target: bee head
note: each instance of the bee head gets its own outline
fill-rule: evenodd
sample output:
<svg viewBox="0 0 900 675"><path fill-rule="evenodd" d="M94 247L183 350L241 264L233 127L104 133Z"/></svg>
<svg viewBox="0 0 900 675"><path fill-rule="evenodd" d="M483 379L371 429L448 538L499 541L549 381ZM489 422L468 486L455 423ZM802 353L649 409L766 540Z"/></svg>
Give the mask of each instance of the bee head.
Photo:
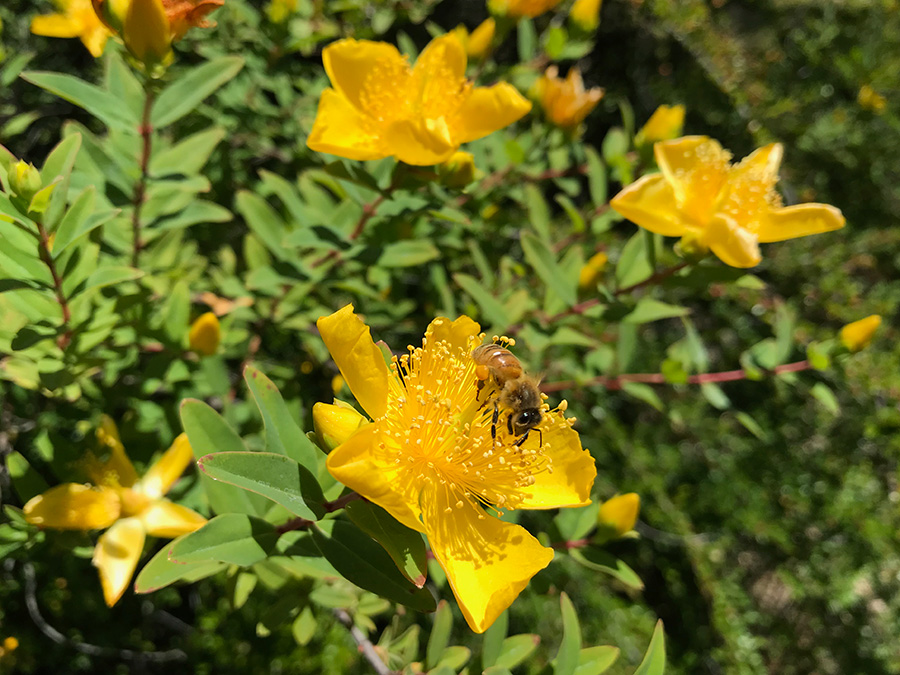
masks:
<svg viewBox="0 0 900 675"><path fill-rule="evenodd" d="M513 420L514 433L518 436L522 435L538 426L542 419L542 415L539 409L527 409L516 414Z"/></svg>

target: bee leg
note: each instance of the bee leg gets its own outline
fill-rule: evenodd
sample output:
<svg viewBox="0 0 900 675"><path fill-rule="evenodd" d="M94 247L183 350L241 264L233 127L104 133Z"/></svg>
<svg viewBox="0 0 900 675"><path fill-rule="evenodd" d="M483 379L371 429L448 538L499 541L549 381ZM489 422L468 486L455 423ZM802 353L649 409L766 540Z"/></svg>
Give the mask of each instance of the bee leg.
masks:
<svg viewBox="0 0 900 675"><path fill-rule="evenodd" d="M530 431L530 429L526 430L524 434L515 442L514 447L518 447L522 446L527 439L529 435Z"/></svg>
<svg viewBox="0 0 900 675"><path fill-rule="evenodd" d="M491 430L492 440L496 441L496 437L497 425L499 418L499 407L496 401L494 403L494 411L493 413Z"/></svg>

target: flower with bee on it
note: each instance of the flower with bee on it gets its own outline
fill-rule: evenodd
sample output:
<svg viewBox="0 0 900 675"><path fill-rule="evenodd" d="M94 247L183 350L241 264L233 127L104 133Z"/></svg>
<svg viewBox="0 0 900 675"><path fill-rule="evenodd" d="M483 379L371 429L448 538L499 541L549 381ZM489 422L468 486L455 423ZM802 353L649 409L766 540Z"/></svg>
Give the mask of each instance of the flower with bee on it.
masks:
<svg viewBox="0 0 900 675"><path fill-rule="evenodd" d="M441 564L469 626L478 633L486 630L526 586L531 577L550 563L554 553L520 526L500 520L492 514L502 510L574 507L588 504L596 470L592 456L582 448L578 433L572 429L573 419L564 417L565 403L553 410L542 401L538 430L517 446L520 436L493 422L494 408L480 392L473 351L483 341L479 325L468 317L434 319L427 329L421 345L386 363L368 328L349 305L316 323L349 388L373 422L343 424L344 440L328 455L327 466L333 477L380 506L405 525L426 535L436 560ZM319 435L334 437L325 408L319 406Z"/></svg>

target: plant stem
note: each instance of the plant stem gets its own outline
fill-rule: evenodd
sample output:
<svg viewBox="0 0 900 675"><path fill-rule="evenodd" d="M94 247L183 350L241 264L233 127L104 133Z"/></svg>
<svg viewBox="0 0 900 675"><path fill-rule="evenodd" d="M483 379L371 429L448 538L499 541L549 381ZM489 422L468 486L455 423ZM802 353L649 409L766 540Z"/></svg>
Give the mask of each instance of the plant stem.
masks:
<svg viewBox="0 0 900 675"><path fill-rule="evenodd" d="M678 264L655 273L646 279L635 284L617 289L613 294L615 296L632 292L641 288L659 283L672 276L679 271L685 268L692 263L686 261Z"/></svg>
<svg viewBox="0 0 900 675"><path fill-rule="evenodd" d="M549 393L579 387L602 386L609 390L620 390L624 384L630 382L652 384L666 384L667 380L662 373L633 373L614 376L599 376L582 383L571 380L542 384L540 388L543 392ZM692 375L687 378L687 384L695 384L718 383L743 380L749 378L746 369L738 369L727 371ZM807 359L795 362L776 366L772 369L763 371L767 374L776 375L784 373L798 372L810 369L811 365Z"/></svg>
<svg viewBox="0 0 900 675"><path fill-rule="evenodd" d="M71 312L62 287L63 281L57 269L50 251L49 236L42 222L36 221L39 236L38 247L39 257L48 267L53 281L56 298L61 308L64 332L57 340L57 345L64 350L71 341L72 331L69 325L71 318Z"/></svg>
<svg viewBox="0 0 900 675"><path fill-rule="evenodd" d="M152 148L152 137L153 129L151 123L151 114L155 93L152 85L148 80L145 84L145 100L141 124L139 128L139 132L142 138L142 147L140 159L140 176L135 186L132 201L133 208L132 217L133 248L132 253L132 266L136 268L139 266L139 255L144 246L141 236L141 212L146 196L146 191L149 174L149 165Z"/></svg>

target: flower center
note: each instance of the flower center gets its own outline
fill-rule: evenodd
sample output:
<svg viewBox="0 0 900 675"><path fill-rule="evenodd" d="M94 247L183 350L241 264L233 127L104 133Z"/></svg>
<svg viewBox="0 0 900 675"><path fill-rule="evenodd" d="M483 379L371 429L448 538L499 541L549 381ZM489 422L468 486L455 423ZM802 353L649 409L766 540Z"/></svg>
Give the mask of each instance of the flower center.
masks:
<svg viewBox="0 0 900 675"><path fill-rule="evenodd" d="M522 490L533 484L537 473L552 470L547 451L549 446L546 440L541 444L541 426L531 430L527 442L517 445L520 438L508 432L507 417L511 411L498 407L498 422L494 424L495 405L500 391L489 379L480 391L471 352L481 341L473 337L465 347L456 347L428 332L421 348L410 347L408 353L392 359L392 372L387 414L377 421L384 433L380 451L386 453L386 460L396 465L409 489L420 491L427 483L437 483L450 490L458 499L455 506L462 508L466 500L497 508L515 508L523 497Z"/></svg>

